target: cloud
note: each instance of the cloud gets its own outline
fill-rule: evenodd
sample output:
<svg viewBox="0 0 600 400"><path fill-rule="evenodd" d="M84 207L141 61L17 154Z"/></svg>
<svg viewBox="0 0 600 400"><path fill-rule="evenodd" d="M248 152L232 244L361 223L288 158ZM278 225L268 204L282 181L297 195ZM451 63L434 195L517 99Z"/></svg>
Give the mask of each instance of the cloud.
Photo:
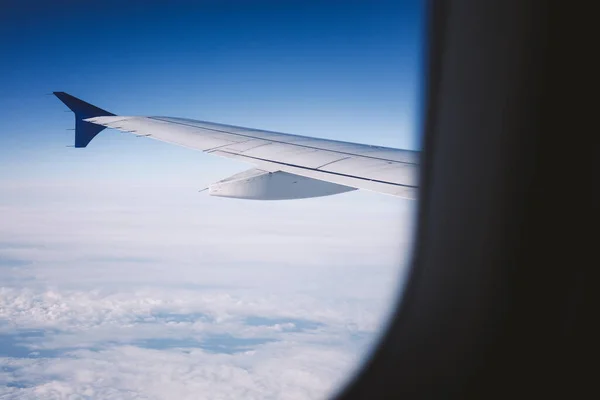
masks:
<svg viewBox="0 0 600 400"><path fill-rule="evenodd" d="M4 391L13 394L14 398L64 398L68 395L90 396L96 398L142 398L179 399L218 398L229 399L250 398L273 399L298 399L315 398L332 389L343 380L346 366L355 360L342 348L284 343L263 345L262 350L233 354L217 354L196 350L188 352L173 350L157 350L128 346L121 346L101 351L80 350L60 359L13 363L12 384Z"/></svg>
<svg viewBox="0 0 600 400"><path fill-rule="evenodd" d="M85 292L58 293L50 291L41 293L3 288L0 292L0 318L21 330L11 337L24 350L17 354L1 354L0 364L11 368L4 372L0 381L13 398L66 398L67 394L102 398L290 398L317 398L334 389L351 373L362 352L356 352L357 343L365 347L353 334L360 328L371 334L377 329L376 317L360 326L341 309L332 308L332 303L312 303L310 313L299 303L285 299L236 296L218 292L208 295L199 295L191 291L174 293L148 292L106 294Z"/></svg>
<svg viewBox="0 0 600 400"><path fill-rule="evenodd" d="M132 399L212 398L311 399L324 398L352 375L377 338L402 284L411 236L412 203L365 193L294 202L242 202L191 194L188 182L172 182L161 189L159 184L142 182L135 189L108 183L90 185L61 183L54 185L31 183L6 184L6 196L0 199L0 305L0 397L19 399L81 398Z"/></svg>

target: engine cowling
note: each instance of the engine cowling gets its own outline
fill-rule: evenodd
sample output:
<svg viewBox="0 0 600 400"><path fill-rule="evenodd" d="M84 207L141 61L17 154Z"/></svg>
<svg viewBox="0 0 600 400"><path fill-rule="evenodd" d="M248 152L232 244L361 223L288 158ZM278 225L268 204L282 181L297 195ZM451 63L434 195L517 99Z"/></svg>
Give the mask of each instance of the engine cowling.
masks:
<svg viewBox="0 0 600 400"><path fill-rule="evenodd" d="M213 196L257 200L276 200L297 199L326 196L357 190L354 188L318 180L288 173L282 171L270 172L258 169L252 169L235 175L210 185L208 188L209 194Z"/></svg>

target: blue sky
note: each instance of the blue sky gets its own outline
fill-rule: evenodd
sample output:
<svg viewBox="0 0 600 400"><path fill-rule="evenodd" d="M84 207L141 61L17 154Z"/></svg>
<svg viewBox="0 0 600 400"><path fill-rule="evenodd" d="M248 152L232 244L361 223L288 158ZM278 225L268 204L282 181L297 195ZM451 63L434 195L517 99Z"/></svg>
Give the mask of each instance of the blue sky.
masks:
<svg viewBox="0 0 600 400"><path fill-rule="evenodd" d="M74 151L64 147L72 143L72 116L58 100L45 94L54 91L65 91L117 114L179 116L301 134L415 149L419 148L418 115L420 101L422 36L423 29L419 2L357 1L312 2L308 1L207 1L181 3L151 2L107 2L94 8L75 1L61 8L42 1L34 7L7 9L0 25L0 53L3 59L0 69L0 121L0 155L4 163L15 163L15 169L27 174L29 163L50 153L58 156ZM145 143L138 150L150 159L155 151L167 163L177 162L178 154L169 157L157 146ZM120 140L130 143L132 139L105 132L106 139L95 146L110 146L107 152L118 152ZM44 173L67 166L68 154L62 163L47 164Z"/></svg>
<svg viewBox="0 0 600 400"><path fill-rule="evenodd" d="M312 199L277 202L242 201L208 196L197 191L250 166L171 145L106 129L85 149L72 149L74 117L50 92L62 90L116 114L176 116L319 137L419 150L424 27L421 1L216 1L190 2L108 1L97 4L82 2L14 2L0 13L0 343L0 395L9 398L59 398L74 394L86 398L241 398L322 399L348 378L377 338L403 282L410 251L415 202L363 191Z"/></svg>

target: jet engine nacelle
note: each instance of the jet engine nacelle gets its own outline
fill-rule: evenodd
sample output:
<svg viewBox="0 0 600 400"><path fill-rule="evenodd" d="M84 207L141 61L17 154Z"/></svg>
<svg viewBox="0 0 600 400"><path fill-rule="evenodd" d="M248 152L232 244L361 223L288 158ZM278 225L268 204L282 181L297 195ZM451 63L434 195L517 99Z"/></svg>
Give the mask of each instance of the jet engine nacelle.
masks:
<svg viewBox="0 0 600 400"><path fill-rule="evenodd" d="M210 195L215 196L244 199L265 200L274 200L297 199L326 196L356 190L355 188L304 177L280 171L270 172L258 169L251 169L210 185L208 188Z"/></svg>

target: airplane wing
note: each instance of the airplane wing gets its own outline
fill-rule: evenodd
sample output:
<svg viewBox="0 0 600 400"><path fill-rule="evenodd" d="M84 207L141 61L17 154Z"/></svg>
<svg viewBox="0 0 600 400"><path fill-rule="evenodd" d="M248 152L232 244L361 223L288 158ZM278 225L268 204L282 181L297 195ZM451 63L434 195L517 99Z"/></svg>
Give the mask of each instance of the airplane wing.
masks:
<svg viewBox="0 0 600 400"><path fill-rule="evenodd" d="M63 92L53 93L76 114L75 148L86 147L95 136L106 127L199 150L208 153L252 164L254 168L210 185L208 189L210 195L225 197L264 200L294 199L323 196L363 189L404 198L416 199L420 152L302 136L182 118L151 116L118 116Z"/></svg>

